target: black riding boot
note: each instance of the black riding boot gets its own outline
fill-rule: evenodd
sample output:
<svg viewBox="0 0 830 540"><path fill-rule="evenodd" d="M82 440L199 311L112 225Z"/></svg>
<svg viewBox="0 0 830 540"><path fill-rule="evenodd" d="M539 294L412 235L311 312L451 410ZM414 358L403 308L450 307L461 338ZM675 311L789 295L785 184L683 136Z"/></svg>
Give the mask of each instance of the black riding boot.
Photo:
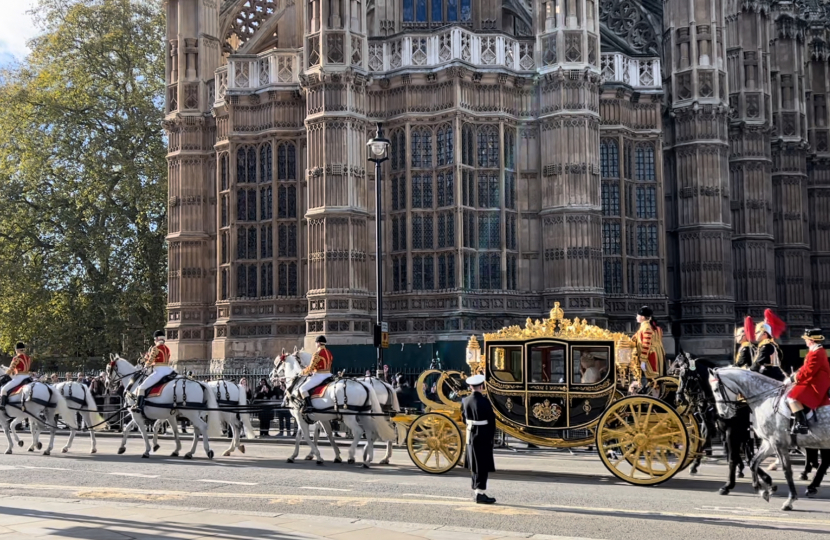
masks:
<svg viewBox="0 0 830 540"><path fill-rule="evenodd" d="M304 398L303 403L304 410L309 411L310 411L314 408L313 407L311 403L311 397L309 396Z"/></svg>
<svg viewBox="0 0 830 540"><path fill-rule="evenodd" d="M2 394L4 395L0 396L0 408L5 408L8 402L8 395L6 394Z"/></svg>
<svg viewBox="0 0 830 540"><path fill-rule="evenodd" d="M803 409L794 413L794 420L791 432L792 435L805 435L809 433L809 429L807 424L806 413Z"/></svg>

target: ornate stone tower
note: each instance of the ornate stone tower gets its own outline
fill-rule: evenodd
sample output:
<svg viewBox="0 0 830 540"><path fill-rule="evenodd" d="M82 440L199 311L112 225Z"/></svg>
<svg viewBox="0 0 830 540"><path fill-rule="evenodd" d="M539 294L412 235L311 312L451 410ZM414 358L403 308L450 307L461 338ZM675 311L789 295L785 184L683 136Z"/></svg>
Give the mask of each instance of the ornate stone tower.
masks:
<svg viewBox="0 0 830 540"><path fill-rule="evenodd" d="M769 37L769 6L761 1L753 3L731 0L726 5L726 34L729 101L731 112L729 135L731 197L736 314L738 320L748 314L757 319L762 318L764 309L775 307L775 247L773 230L772 169L770 135L772 124Z"/></svg>
<svg viewBox="0 0 830 540"><path fill-rule="evenodd" d="M216 279L216 181L215 124L209 113L213 103L212 84L215 69L219 66L219 41L215 3L195 0L167 0L167 19L166 68L167 84L165 129L168 133L169 146L168 161L169 202L168 213L169 272L168 291L168 334L173 362L185 364L187 360L210 358L209 339L213 337L212 323L215 316L216 289L213 285Z"/></svg>
<svg viewBox="0 0 830 540"><path fill-rule="evenodd" d="M602 253L602 223L600 191L599 144L599 110L600 78L599 73L600 27L598 5L592 0L544 1L537 22L537 49L542 52L538 65L541 78L539 90L539 116L542 176L541 209L544 288L546 302L551 305L555 299L564 299L563 305L577 315L605 322Z"/></svg>
<svg viewBox="0 0 830 540"><path fill-rule="evenodd" d="M665 162L672 216L668 224L669 234L674 252L670 266L674 288L672 296L673 314L681 323L683 349L696 354L723 354L731 349L731 334L734 327L734 302L728 144L728 103L724 33L723 3L688 0L672 0L665 5L663 54L665 84L668 96L665 136Z"/></svg>

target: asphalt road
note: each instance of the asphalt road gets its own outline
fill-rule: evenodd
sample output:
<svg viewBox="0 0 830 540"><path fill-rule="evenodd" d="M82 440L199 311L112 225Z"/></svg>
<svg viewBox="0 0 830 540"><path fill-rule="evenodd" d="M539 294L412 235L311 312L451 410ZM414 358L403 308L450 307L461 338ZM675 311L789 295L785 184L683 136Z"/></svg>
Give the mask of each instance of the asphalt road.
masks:
<svg viewBox="0 0 830 540"><path fill-rule="evenodd" d="M497 474L493 475L489 492L499 500L497 506L472 505L469 475L462 469L440 476L426 475L413 466L403 449L396 449L392 465L363 469L355 465L307 462L285 463L291 449L285 445L247 443L247 454L207 460L200 445L193 460L165 457L172 449L172 441L162 441L162 449L148 460L139 458L144 445L132 438L125 455L116 455L117 440L99 437L98 454L89 456L86 436L79 436L71 453L59 453L66 438L59 437L52 457L15 448L15 455L0 455L0 487L18 494L61 499L117 500L127 502L154 502L161 505L331 516L465 527L597 539L727 538L731 540L792 537L793 532L800 538L826 537L830 532L829 499L799 499L793 512L780 512L786 489L781 471L773 472L773 477L781 486L769 504L753 493L747 477L729 497L716 494L726 472L724 463L713 460L705 462L699 475L691 477L687 471L658 487L637 487L620 482L606 471L596 455L585 451L537 450L497 451ZM333 456L331 448L323 447L323 457L329 461ZM227 442L222 440L214 447L223 450ZM797 482L801 493L807 482Z"/></svg>

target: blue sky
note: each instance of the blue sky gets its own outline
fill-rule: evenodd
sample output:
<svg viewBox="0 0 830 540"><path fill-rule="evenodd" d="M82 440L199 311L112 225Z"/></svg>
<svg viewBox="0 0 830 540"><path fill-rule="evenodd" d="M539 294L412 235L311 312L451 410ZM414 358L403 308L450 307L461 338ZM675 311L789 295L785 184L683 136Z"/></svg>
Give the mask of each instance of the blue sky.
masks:
<svg viewBox="0 0 830 540"><path fill-rule="evenodd" d="M26 12L31 8L32 0L0 0L0 68L10 65L16 60L21 60L27 53L26 41L35 35L36 29L30 17Z"/></svg>

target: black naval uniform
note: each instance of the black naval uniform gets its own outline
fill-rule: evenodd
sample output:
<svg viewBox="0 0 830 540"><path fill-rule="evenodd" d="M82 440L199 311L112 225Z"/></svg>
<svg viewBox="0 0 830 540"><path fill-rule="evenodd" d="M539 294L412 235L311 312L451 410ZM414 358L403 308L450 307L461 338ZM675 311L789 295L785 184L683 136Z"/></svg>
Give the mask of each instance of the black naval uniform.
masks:
<svg viewBox="0 0 830 540"><path fill-rule="evenodd" d="M779 364L782 359L783 355L781 350L777 343L770 339L765 339L759 345L755 357L750 368L751 371L763 373L767 370L765 369L774 365L773 357L776 356Z"/></svg>
<svg viewBox="0 0 830 540"><path fill-rule="evenodd" d="M494 440L496 428L496 418L491 404L487 397L479 392L474 392L462 401L462 416L464 423L468 425L467 430L469 438L466 453L466 466L471 472L473 489L486 490L487 482L489 473L495 471L493 452ZM469 423L475 424L470 427Z"/></svg>

